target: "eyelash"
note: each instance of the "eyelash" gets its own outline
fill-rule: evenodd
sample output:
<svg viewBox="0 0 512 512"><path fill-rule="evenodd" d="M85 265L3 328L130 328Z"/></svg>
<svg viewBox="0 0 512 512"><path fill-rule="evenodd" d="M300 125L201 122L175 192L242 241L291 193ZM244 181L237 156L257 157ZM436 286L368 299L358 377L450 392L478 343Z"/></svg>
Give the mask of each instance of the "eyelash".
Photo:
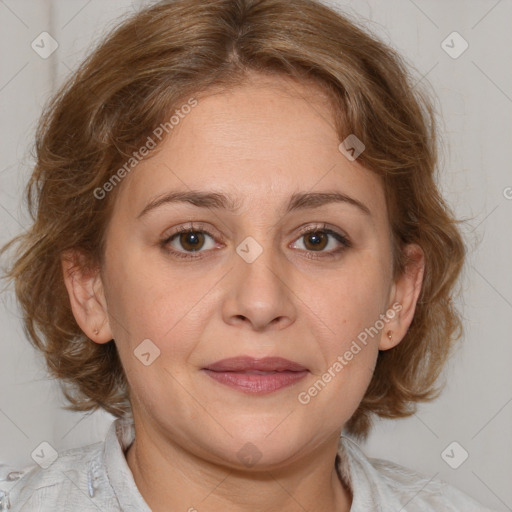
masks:
<svg viewBox="0 0 512 512"><path fill-rule="evenodd" d="M300 230L299 239L311 233L322 233L330 235L343 245L343 247L327 252L301 250L305 253L306 258L314 260L325 258L331 258L335 257L340 253L352 246L347 237L326 227L326 224L314 226L308 226ZM196 260L205 257L198 254L205 251L185 252L186 253L169 248L168 244L179 235L183 233L201 233L206 234L215 240L215 235L208 230L205 226L199 225L196 226L192 225L185 227L181 227L169 236L162 240L160 244L165 251L181 259Z"/></svg>

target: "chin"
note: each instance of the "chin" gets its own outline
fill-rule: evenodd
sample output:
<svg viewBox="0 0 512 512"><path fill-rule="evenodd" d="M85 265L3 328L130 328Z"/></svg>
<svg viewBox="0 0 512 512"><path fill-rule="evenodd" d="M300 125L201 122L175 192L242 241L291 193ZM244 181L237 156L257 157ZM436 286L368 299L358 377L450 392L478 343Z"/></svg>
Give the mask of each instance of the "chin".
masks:
<svg viewBox="0 0 512 512"><path fill-rule="evenodd" d="M289 430L280 430L275 428L280 422L275 422L272 428L256 429L254 427L239 431L236 435L232 430L233 438L229 438L229 446L224 452L216 455L226 458L228 465L242 470L247 469L255 471L276 469L287 465L295 460L304 453L305 445L309 443L304 437L299 435L299 430L295 433ZM214 451L218 453L218 445Z"/></svg>

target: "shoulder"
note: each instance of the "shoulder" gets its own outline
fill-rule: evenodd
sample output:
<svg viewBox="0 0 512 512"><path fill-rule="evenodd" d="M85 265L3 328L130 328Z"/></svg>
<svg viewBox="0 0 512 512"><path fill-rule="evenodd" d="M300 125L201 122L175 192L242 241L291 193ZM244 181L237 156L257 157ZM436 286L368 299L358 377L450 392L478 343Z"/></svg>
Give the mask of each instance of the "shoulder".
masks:
<svg viewBox="0 0 512 512"><path fill-rule="evenodd" d="M340 468L346 475L354 494L353 512L363 511L367 506L375 506L377 510L387 511L397 509L406 512L436 512L441 510L445 512L493 512L489 509L480 504L468 495L433 475L426 475L387 460L367 457L356 443L347 437L342 437L340 448L340 456L346 456L347 462L345 469Z"/></svg>
<svg viewBox="0 0 512 512"><path fill-rule="evenodd" d="M405 467L383 459L368 459L378 475L381 483L391 489L394 494L399 497L402 506L407 505L407 510L412 512L419 511L435 511L442 510L448 512L457 512L463 510L467 512L493 512L479 503L468 495L453 486L434 476L430 476L417 472Z"/></svg>
<svg viewBox="0 0 512 512"><path fill-rule="evenodd" d="M61 452L52 463L42 448L42 465L35 464L28 466L19 471L12 471L9 477L0 483L0 488L4 493L4 501L10 505L9 512L41 512L49 510L47 505L51 503L51 510L57 512L73 510L87 511L98 510L98 502L91 500L91 485L95 484L94 479L104 477L100 472L95 472L95 468L102 467L100 462L103 446L103 442L93 444ZM117 510L116 507L103 510Z"/></svg>

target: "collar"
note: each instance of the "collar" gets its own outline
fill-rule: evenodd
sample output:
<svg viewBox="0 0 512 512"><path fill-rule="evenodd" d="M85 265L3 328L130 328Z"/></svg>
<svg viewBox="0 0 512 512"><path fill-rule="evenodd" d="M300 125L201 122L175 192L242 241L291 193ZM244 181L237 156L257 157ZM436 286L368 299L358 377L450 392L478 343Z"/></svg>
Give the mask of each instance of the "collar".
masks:
<svg viewBox="0 0 512 512"><path fill-rule="evenodd" d="M131 471L127 463L124 452L129 448L135 438L135 430L132 416L125 418L117 418L112 424L109 429L104 443L103 454L107 476L119 502L123 511L132 512L152 512L138 490Z"/></svg>

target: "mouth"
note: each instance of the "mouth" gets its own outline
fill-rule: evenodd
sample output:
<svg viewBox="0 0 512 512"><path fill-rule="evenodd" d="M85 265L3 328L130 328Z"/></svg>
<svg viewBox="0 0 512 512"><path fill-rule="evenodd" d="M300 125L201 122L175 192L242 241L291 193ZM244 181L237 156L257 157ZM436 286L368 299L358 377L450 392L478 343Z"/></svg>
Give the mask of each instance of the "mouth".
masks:
<svg viewBox="0 0 512 512"><path fill-rule="evenodd" d="M292 385L301 380L309 373L308 369L296 362L277 357L270 357L259 359L245 356L219 360L201 370L211 378L220 383L245 393L254 394L268 394Z"/></svg>

